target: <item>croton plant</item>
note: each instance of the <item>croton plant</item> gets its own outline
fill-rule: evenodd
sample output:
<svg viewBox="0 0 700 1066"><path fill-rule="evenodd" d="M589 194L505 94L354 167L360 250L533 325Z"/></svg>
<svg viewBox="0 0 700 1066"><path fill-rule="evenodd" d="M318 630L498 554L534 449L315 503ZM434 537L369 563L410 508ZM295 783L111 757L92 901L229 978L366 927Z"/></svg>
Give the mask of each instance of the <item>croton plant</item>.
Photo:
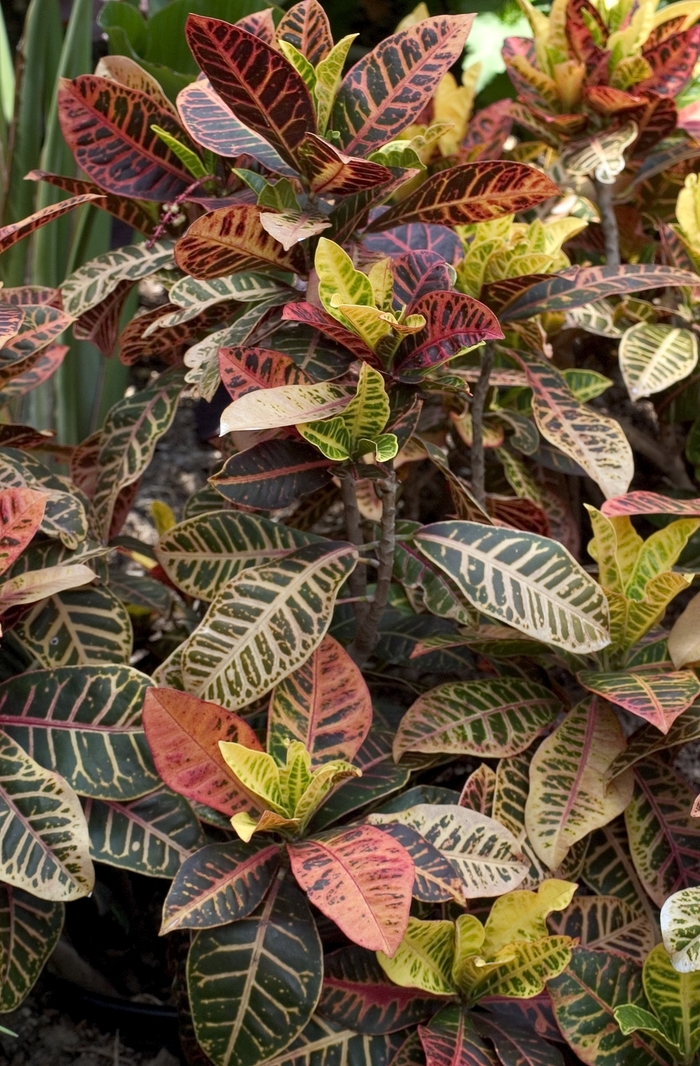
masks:
<svg viewBox="0 0 700 1066"><path fill-rule="evenodd" d="M477 70L455 79L473 15L430 16L422 6L373 51L348 66L352 36L334 43L323 7L305 0L284 11L250 2L236 24L191 13L185 35L202 73L170 100L154 75L123 55L101 59L95 73L59 83L61 130L85 178L32 172L70 197L0 232L0 250L89 201L133 229L133 242L80 265L57 290L28 286L0 291L0 403L6 412L61 365L67 328L139 372L102 427L75 448L7 417L0 427L0 829L0 1012L13 1011L31 988L61 932L64 904L92 891L96 861L169 881L160 930L188 947L183 1029L188 1059L217 1066L656 1066L697 1061L700 1044L700 803L676 756L700 735L700 601L688 591L700 566L698 331L700 296L700 146L693 138L692 76L700 50L700 3L684 0L656 12L655 0L555 0L548 16L522 0L535 37L506 41L505 60L518 95L471 114ZM125 527L144 473L183 396L219 402L221 466L178 516L156 503L154 544ZM143 305L125 323L124 308L136 289Z"/></svg>

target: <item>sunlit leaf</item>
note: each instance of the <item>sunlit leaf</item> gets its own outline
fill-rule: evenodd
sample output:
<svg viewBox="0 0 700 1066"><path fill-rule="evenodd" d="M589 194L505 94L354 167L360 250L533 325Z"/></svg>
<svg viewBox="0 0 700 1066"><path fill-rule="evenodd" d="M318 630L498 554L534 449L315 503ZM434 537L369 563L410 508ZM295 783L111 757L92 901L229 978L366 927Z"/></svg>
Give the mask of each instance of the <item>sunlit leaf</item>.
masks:
<svg viewBox="0 0 700 1066"><path fill-rule="evenodd" d="M664 946L670 957L674 969L681 973L696 972L700 970L700 888L694 887L680 890L668 897L661 910L660 920Z"/></svg>
<svg viewBox="0 0 700 1066"><path fill-rule="evenodd" d="M621 339L619 349L620 367L626 387L632 400L637 400L661 391L688 376L696 366L698 358L697 339L691 331L666 325L642 322L627 329Z"/></svg>
<svg viewBox="0 0 700 1066"><path fill-rule="evenodd" d="M391 958L381 951L377 957L382 969L396 985L417 989L435 995L452 995L455 990L452 974L455 951L455 925L451 920L427 921L411 917L400 945Z"/></svg>

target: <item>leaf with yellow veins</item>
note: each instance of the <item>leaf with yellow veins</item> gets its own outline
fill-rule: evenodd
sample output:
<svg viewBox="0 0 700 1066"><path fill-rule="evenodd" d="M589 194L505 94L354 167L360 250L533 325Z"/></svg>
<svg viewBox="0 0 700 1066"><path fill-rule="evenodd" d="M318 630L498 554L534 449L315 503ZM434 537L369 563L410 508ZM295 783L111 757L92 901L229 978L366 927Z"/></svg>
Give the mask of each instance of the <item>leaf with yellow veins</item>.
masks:
<svg viewBox="0 0 700 1066"><path fill-rule="evenodd" d="M342 80L342 75L349 49L358 34L349 34L336 43L328 55L317 64L315 72L316 78L314 89L318 127L320 135L325 132L336 96Z"/></svg>
<svg viewBox="0 0 700 1066"><path fill-rule="evenodd" d="M588 546L588 553L598 564L598 581L605 589L622 594L627 583L632 574L640 550L644 542L634 529L628 516L607 517L595 508L586 504L594 535Z"/></svg>
<svg viewBox="0 0 700 1066"><path fill-rule="evenodd" d="M452 980L455 986L460 987L463 981L464 967L468 967L467 961L480 954L485 935L485 930L483 925L476 916L469 914L461 914L455 922L455 947L452 971Z"/></svg>
<svg viewBox="0 0 700 1066"><path fill-rule="evenodd" d="M273 811L267 810L262 813L257 821L247 812L240 812L231 818L231 824L240 839L247 843L251 840L254 833L269 831L277 831L286 836L295 836L301 827L298 819L288 818L278 814Z"/></svg>
<svg viewBox="0 0 700 1066"><path fill-rule="evenodd" d="M608 823L624 810L632 798L633 774L627 771L608 785L607 772L614 759L625 750L626 741L617 717L610 706L594 697L581 702L569 712L560 726L541 743L533 758L530 768L530 789L525 810L525 822L528 836L538 857L552 870L556 870L565 859L572 845L595 829Z"/></svg>
<svg viewBox="0 0 700 1066"><path fill-rule="evenodd" d="M286 806L281 784L279 768L272 756L264 752L251 749L239 743L220 741L219 746L223 758L233 774L247 792L252 793L270 810L285 817L291 813Z"/></svg>
<svg viewBox="0 0 700 1066"><path fill-rule="evenodd" d="M341 315L343 323L349 326L356 335L360 337L371 350L376 352L382 340L387 337L391 337L393 332L391 320L386 313L372 306L350 304L342 302L341 298L337 294L332 297L331 303L334 310L338 312L337 318Z"/></svg>
<svg viewBox="0 0 700 1066"><path fill-rule="evenodd" d="M391 264L391 257L387 256L373 264L367 275L371 285L376 309L391 312L392 308L393 284L393 276Z"/></svg>
<svg viewBox="0 0 700 1066"><path fill-rule="evenodd" d="M278 772L283 805L288 813L295 812L296 807L312 781L311 762L311 756L301 741L292 741L287 748L286 764L278 768Z"/></svg>
<svg viewBox="0 0 700 1066"><path fill-rule="evenodd" d="M315 266L319 282L318 293L323 307L330 315L343 324L347 324L345 317L337 308L337 303L374 307L374 295L371 282L365 274L355 268L349 256L341 247L330 240L321 237L315 254Z"/></svg>
<svg viewBox="0 0 700 1066"><path fill-rule="evenodd" d="M645 598L645 591L650 581L662 574L671 571L690 538L700 527L700 518L681 518L658 530L643 543L635 562L634 568L626 584L625 593L628 598L634 600L641 600Z"/></svg>
<svg viewBox="0 0 700 1066"><path fill-rule="evenodd" d="M380 965L389 978L400 987L413 987L437 995L450 995L456 992L451 978L455 949L455 927L452 921L426 921L411 917L406 932L396 953L390 958L380 951L376 954Z"/></svg>
<svg viewBox="0 0 700 1066"><path fill-rule="evenodd" d="M612 647L626 650L634 646L662 617L669 603L693 581L693 575L668 572L659 575L651 580L646 587L643 600L627 600L623 594L607 592L610 612L610 630Z"/></svg>
<svg viewBox="0 0 700 1066"><path fill-rule="evenodd" d="M516 941L527 940L539 940L548 935L546 918L551 912L564 910L569 904L577 888L576 883L550 878L541 884L536 892L517 889L495 900L485 926L485 935L482 950L483 957L489 958Z"/></svg>
<svg viewBox="0 0 700 1066"><path fill-rule="evenodd" d="M326 763L316 769L310 782L305 791L298 801L294 810L294 816L303 830L316 811L337 784L352 777L362 777L362 772L359 768L341 760L335 760Z"/></svg>
<svg viewBox="0 0 700 1066"><path fill-rule="evenodd" d="M547 981L555 977L565 969L571 958L571 949L577 942L568 936L548 936L536 941L524 941L514 944L503 950L504 959L499 965L473 968L474 982L463 990L473 1003L487 996L505 996L511 998L532 998L543 991Z"/></svg>

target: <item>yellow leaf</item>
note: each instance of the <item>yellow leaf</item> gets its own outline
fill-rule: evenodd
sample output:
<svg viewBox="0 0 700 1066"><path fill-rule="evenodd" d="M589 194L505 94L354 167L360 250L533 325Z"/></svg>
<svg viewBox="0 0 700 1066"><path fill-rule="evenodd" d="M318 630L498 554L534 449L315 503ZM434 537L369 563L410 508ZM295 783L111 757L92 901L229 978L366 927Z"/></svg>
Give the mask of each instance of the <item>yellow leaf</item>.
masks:
<svg viewBox="0 0 700 1066"><path fill-rule="evenodd" d="M372 265L367 276L372 288L375 306L381 311L392 311L393 277L390 257L385 257Z"/></svg>
<svg viewBox="0 0 700 1066"><path fill-rule="evenodd" d="M298 803L312 781L311 764L311 756L301 741L292 741L287 748L286 764L279 767L278 772L283 805L287 812L295 812Z"/></svg>
<svg viewBox="0 0 700 1066"><path fill-rule="evenodd" d="M159 537L161 537L174 527L177 523L173 510L169 505L160 500L153 500L150 505L149 510L154 520Z"/></svg>
<svg viewBox="0 0 700 1066"><path fill-rule="evenodd" d="M219 746L222 756L233 774L246 791L258 796L267 808L285 817L291 814L286 806L281 784L279 769L273 757L265 752L250 749L239 743L219 741Z"/></svg>
<svg viewBox="0 0 700 1066"><path fill-rule="evenodd" d="M700 518L683 518L672 522L667 526L657 531L644 542L636 559L634 569L626 585L625 594L629 599L638 600L644 599L646 589L650 581L661 574L671 571L692 534L700 527Z"/></svg>
<svg viewBox="0 0 700 1066"><path fill-rule="evenodd" d="M689 603L683 612L673 625L668 638L668 651L675 668L679 669L687 665L696 665L700 663L700 592Z"/></svg>
<svg viewBox="0 0 700 1066"><path fill-rule="evenodd" d="M610 626L611 640L613 647L626 650L634 646L649 630L653 625L660 621L669 603L693 581L693 575L668 572L659 575L651 580L646 587L643 600L629 600L623 595L611 592L606 592L610 610Z"/></svg>
<svg viewBox="0 0 700 1066"><path fill-rule="evenodd" d="M323 306L328 313L342 323L346 322L345 316L337 310L337 303L374 307L374 295L371 282L365 274L355 268L349 256L341 247L330 240L321 236L315 255L315 266L319 282L318 293ZM336 304L332 303L336 296Z"/></svg>
<svg viewBox="0 0 700 1066"><path fill-rule="evenodd" d="M391 959L381 951L377 952L377 958L383 970L394 983L402 987L413 987L437 995L451 995L455 991L451 978L455 949L455 925L450 921L424 921L411 916L404 938Z"/></svg>
<svg viewBox="0 0 700 1066"><path fill-rule="evenodd" d="M314 89L318 127L319 134L324 135L329 120L335 98L341 83L343 71L349 50L358 34L354 33L346 36L336 43L328 55L317 64L315 72L316 78Z"/></svg>
<svg viewBox="0 0 700 1066"><path fill-rule="evenodd" d="M276 831L288 836L296 836L300 828L300 824L297 818L288 818L269 810L264 810L257 821L246 812L242 812L233 816L230 822L241 840L248 843L255 832Z"/></svg>
<svg viewBox="0 0 700 1066"><path fill-rule="evenodd" d="M536 892L517 889L495 900L486 923L482 953L485 958L490 958L509 945L522 940L539 940L547 936L548 932L545 919L551 912L564 910L569 904L577 888L576 883L550 878L541 884Z"/></svg>
<svg viewBox="0 0 700 1066"><path fill-rule="evenodd" d="M700 186L698 182L698 175L693 173L686 177L684 187L679 194L676 206L676 216L686 238L694 251L700 254Z"/></svg>
<svg viewBox="0 0 700 1066"><path fill-rule="evenodd" d="M508 956L499 965L480 968L474 967L474 983L466 990L472 1003L486 996L498 995L513 998L532 998L543 991L547 981L555 977L565 969L571 958L571 949L577 942L567 936L548 936L536 941L516 943L503 950Z"/></svg>
<svg viewBox="0 0 700 1066"><path fill-rule="evenodd" d="M335 760L325 763L316 769L310 782L294 808L294 817L303 829L333 788L342 781L354 777L362 777L362 771L348 763L341 760Z"/></svg>
<svg viewBox="0 0 700 1066"><path fill-rule="evenodd" d="M225 408L221 416L220 433L280 428L334 416L344 409L352 397L352 389L328 383L320 383L312 385L285 385L267 389L261 389L244 395Z"/></svg>
<svg viewBox="0 0 700 1066"><path fill-rule="evenodd" d="M463 975L468 968L467 960L479 954L484 940L485 930L483 925L475 915L463 914L458 917L455 924L455 948L452 972L452 982L459 987L462 983Z"/></svg>
<svg viewBox="0 0 700 1066"><path fill-rule="evenodd" d="M588 546L588 552L598 564L598 581L607 590L622 594L633 571L641 548L644 542L634 529L628 516L607 517L595 508L585 504L590 519L594 535Z"/></svg>
<svg viewBox="0 0 700 1066"><path fill-rule="evenodd" d="M377 351L379 344L384 338L392 336L392 326L385 313L374 307L343 303L337 295L332 298L331 304L334 310L338 312L336 319L342 314L342 321L346 325L367 344L372 351Z"/></svg>

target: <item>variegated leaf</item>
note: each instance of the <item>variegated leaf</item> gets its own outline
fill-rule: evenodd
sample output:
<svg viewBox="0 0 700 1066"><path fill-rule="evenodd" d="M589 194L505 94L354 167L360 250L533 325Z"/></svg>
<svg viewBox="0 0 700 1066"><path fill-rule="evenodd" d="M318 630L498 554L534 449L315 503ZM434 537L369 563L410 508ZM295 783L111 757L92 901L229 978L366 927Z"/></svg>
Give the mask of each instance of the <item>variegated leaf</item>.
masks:
<svg viewBox="0 0 700 1066"><path fill-rule="evenodd" d="M83 194L47 206L19 221L8 224L0 229L0 254L8 249L19 241L35 232L39 228L69 212L80 205L101 199L100 195L92 194Z"/></svg>
<svg viewBox="0 0 700 1066"><path fill-rule="evenodd" d="M47 495L29 488L11 488L0 491L0 575L8 569L26 547L41 525L47 500Z"/></svg>
<svg viewBox="0 0 700 1066"><path fill-rule="evenodd" d="M483 1041L467 1008L460 1005L451 1005L444 1008L426 1025L420 1026L418 1030L428 1066L450 1066L458 1064L466 1066L497 1066L498 1058L489 1045Z"/></svg>
<svg viewBox="0 0 700 1066"><path fill-rule="evenodd" d="M86 588L75 588L50 594L48 586L46 590L47 599L43 599L19 620L14 630L16 637L41 667L53 667L103 663L128 663L132 652L133 635L130 617L122 602L107 585L93 586ZM38 577L48 572L40 571Z"/></svg>
<svg viewBox="0 0 700 1066"><path fill-rule="evenodd" d="M52 952L62 931L64 916L63 903L44 900L33 894L7 884L1 884L0 889L0 1010L3 1014L16 1010L30 992Z"/></svg>
<svg viewBox="0 0 700 1066"><path fill-rule="evenodd" d="M452 974L455 955L455 923L448 920L428 921L411 917L402 941L394 955L390 958L384 953L378 953L377 958L382 970L400 987L418 989L425 993L438 996L448 996L456 992Z"/></svg>
<svg viewBox="0 0 700 1066"><path fill-rule="evenodd" d="M357 563L357 551L349 544L326 541L302 548L275 563L248 569L228 583L214 600L200 626L187 641L183 653L183 675L189 690L204 698L213 699L232 710L240 708L267 692L306 660L322 640L329 626L335 598L340 586Z"/></svg>
<svg viewBox="0 0 700 1066"><path fill-rule="evenodd" d="M666 325L641 322L627 329L621 339L619 349L619 361L623 379L632 400L637 400L661 391L691 374L698 362L698 346L695 334L689 330Z"/></svg>
<svg viewBox="0 0 700 1066"><path fill-rule="evenodd" d="M700 694L700 682L692 670L670 671L661 666L640 667L612 673L581 671L578 676L580 682L588 689L652 724L663 733L667 734L674 720L692 705Z"/></svg>
<svg viewBox="0 0 700 1066"><path fill-rule="evenodd" d="M303 497L327 486L331 480L330 461L313 446L304 441L273 439L264 441L228 459L221 471L211 477L209 482L223 498L242 508L273 510L290 506Z"/></svg>
<svg viewBox="0 0 700 1066"><path fill-rule="evenodd" d="M17 334L22 324L24 317L24 312L21 306L0 306L0 348L4 348L7 342L11 341L13 337Z"/></svg>
<svg viewBox="0 0 700 1066"><path fill-rule="evenodd" d="M561 545L545 537L503 528L491 528L474 522L451 521L425 526L414 538L423 553L457 582L467 598L478 610L544 642L579 653L597 650L609 643L607 601L602 589L590 578Z"/></svg>
<svg viewBox="0 0 700 1066"><path fill-rule="evenodd" d="M149 247L143 244L128 245L110 252L103 253L84 264L67 277L61 287L61 296L64 310L76 319L104 300L122 280L137 281L159 270L173 268L173 241L161 240Z"/></svg>
<svg viewBox="0 0 700 1066"><path fill-rule="evenodd" d="M344 410L353 397L353 391L349 387L326 383L310 385L283 385L272 388L258 389L242 396L227 407L221 415L221 434L253 430L281 428L331 417Z"/></svg>
<svg viewBox="0 0 700 1066"><path fill-rule="evenodd" d="M196 278L210 279L233 273L269 268L303 274L307 272L304 251L296 245L287 251L263 227L260 220L261 208L252 204L239 204L214 210L196 220L175 245L175 258L180 269Z"/></svg>
<svg viewBox="0 0 700 1066"><path fill-rule="evenodd" d="M674 969L681 973L696 972L700 970L700 887L684 888L671 895L665 902L661 910L660 920L664 946L669 955Z"/></svg>
<svg viewBox="0 0 700 1066"><path fill-rule="evenodd" d="M655 930L655 936L658 941L658 913L641 884L629 851L628 838L624 818L621 816L592 834L581 872L582 879L596 894L613 896L622 900L639 913L643 912Z"/></svg>
<svg viewBox="0 0 700 1066"><path fill-rule="evenodd" d="M615 896L595 895L591 896L576 896L566 910L548 917L547 923L551 933L569 936L578 940L581 946L598 951L609 951L627 956L642 964L657 940L656 930L649 917L631 904Z"/></svg>

